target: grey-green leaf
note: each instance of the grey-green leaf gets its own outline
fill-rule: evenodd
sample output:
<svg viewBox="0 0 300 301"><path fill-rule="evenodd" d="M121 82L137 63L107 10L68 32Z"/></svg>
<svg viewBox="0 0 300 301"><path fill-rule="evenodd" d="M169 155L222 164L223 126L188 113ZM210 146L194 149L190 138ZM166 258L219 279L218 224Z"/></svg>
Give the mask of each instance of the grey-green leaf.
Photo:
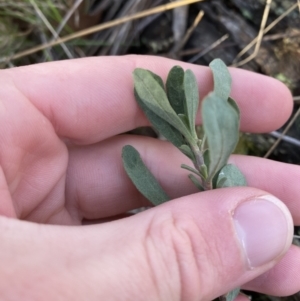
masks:
<svg viewBox="0 0 300 301"><path fill-rule="evenodd" d="M164 91L164 88L165 90L164 85L162 78L156 74L149 70L147 70L152 76L161 87Z"/></svg>
<svg viewBox="0 0 300 301"><path fill-rule="evenodd" d="M234 301L236 297L237 297L240 292L240 288L237 288L229 292L225 295L224 295L219 299L222 301Z"/></svg>
<svg viewBox="0 0 300 301"><path fill-rule="evenodd" d="M201 177L201 174L195 169L185 164L181 164L181 168L185 169L195 174L200 177Z"/></svg>
<svg viewBox="0 0 300 301"><path fill-rule="evenodd" d="M204 191L205 190L199 181L193 174L189 174L188 176L189 178L192 182L200 191Z"/></svg>
<svg viewBox="0 0 300 301"><path fill-rule="evenodd" d="M226 101L225 103L215 92L211 92L202 102L202 114L203 126L207 139L209 150L209 178L212 179L215 174L226 164L229 157L235 148L239 137L239 117L237 111Z"/></svg>
<svg viewBox="0 0 300 301"><path fill-rule="evenodd" d="M206 149L203 154L203 156L204 162L208 170L209 170L210 160L209 149Z"/></svg>
<svg viewBox="0 0 300 301"><path fill-rule="evenodd" d="M190 147L191 146L185 145L181 145L179 148L179 150L194 162L195 160L194 154L193 153Z"/></svg>
<svg viewBox="0 0 300 301"><path fill-rule="evenodd" d="M148 119L155 129L169 141L174 145L177 147L179 147L184 144L184 140L182 134L175 128L166 121L157 115L146 106L142 101L136 91L134 91L136 100Z"/></svg>
<svg viewBox="0 0 300 301"><path fill-rule="evenodd" d="M228 99L228 103L235 109L238 114L239 118L240 116L240 110L237 104L233 98L229 97Z"/></svg>
<svg viewBox="0 0 300 301"><path fill-rule="evenodd" d="M224 62L220 59L214 59L209 65L211 69L213 74L214 84L214 91L223 101L227 101L228 98L230 94L231 88L232 79L227 67Z"/></svg>
<svg viewBox="0 0 300 301"><path fill-rule="evenodd" d="M223 188L224 186L223 185L227 180L227 178L225 177L221 177L223 178L218 179L218 181L215 188Z"/></svg>
<svg viewBox="0 0 300 301"><path fill-rule="evenodd" d="M132 181L138 190L150 201L155 205L159 205L171 199L169 197L152 174L145 165L140 156L139 152L133 147L129 145L125 145L122 150L122 155L123 165L129 177Z"/></svg>
<svg viewBox="0 0 300 301"><path fill-rule="evenodd" d="M226 164L221 170L218 175L217 186L217 188L229 187L242 186L247 186L247 184L246 180L244 176L241 172L236 166L231 164Z"/></svg>
<svg viewBox="0 0 300 301"><path fill-rule="evenodd" d="M185 108L186 112L185 113L188 119L189 125L189 127L194 137L197 138L197 135L195 129L195 121L198 108L199 104L199 94L197 81L195 76L191 70L187 70L184 74L184 82L185 104Z"/></svg>
<svg viewBox="0 0 300 301"><path fill-rule="evenodd" d="M171 106L169 102L166 94L164 90L161 86L153 76L153 73L143 69L136 68L133 73L136 92L140 99L150 110L173 126L185 136L189 143L193 143L193 138L188 130L179 117L175 112Z"/></svg>
<svg viewBox="0 0 300 301"><path fill-rule="evenodd" d="M168 98L170 103L174 110L177 114L184 114L184 105L185 99L183 83L184 79L184 70L179 66L175 66L170 70L166 83L166 89Z"/></svg>

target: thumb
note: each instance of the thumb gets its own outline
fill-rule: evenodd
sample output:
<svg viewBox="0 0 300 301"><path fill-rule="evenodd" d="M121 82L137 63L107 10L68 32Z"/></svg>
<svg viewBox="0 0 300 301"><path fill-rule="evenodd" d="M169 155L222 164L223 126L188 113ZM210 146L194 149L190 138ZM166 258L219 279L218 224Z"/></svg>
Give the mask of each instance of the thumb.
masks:
<svg viewBox="0 0 300 301"><path fill-rule="evenodd" d="M160 300L211 300L247 282L268 270L275 265L290 247L293 235L293 224L291 216L287 208L280 200L259 190L244 187L242 188L233 188L203 192L172 201L127 219L112 223L109 232L113 238L117 232L120 237L112 243L113 249L110 254L112 260L108 262L110 274L110 287L118 287L118 289L107 291L102 300ZM103 284L108 282L103 278ZM110 295L115 294L115 299Z"/></svg>
<svg viewBox="0 0 300 301"><path fill-rule="evenodd" d="M1 299L19 300L22 295L22 300L119 300L123 301L140 300L172 301L179 300L211 300L255 278L275 265L289 248L293 234L293 225L291 215L283 203L276 198L256 189L243 187L214 190L199 193L174 200L131 217L116 221L93 226L69 227L41 225L0 217L0 295Z"/></svg>

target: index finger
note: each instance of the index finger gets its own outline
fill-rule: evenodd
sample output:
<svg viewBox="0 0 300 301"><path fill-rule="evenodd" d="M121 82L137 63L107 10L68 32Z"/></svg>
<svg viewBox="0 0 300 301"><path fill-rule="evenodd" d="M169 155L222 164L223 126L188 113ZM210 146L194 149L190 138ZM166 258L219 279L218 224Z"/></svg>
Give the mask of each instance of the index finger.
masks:
<svg viewBox="0 0 300 301"><path fill-rule="evenodd" d="M16 88L24 95L50 120L59 136L66 138L76 143L85 144L97 142L117 134L122 133L147 124L147 120L134 99L132 72L137 67L149 69L161 76L165 81L168 71L175 65L180 65L185 69L190 68L196 75L200 91L200 97L203 98L213 87L212 75L209 68L176 61L160 57L142 56L125 56L121 57L98 57L47 63L2 71L1 81L7 81L12 80ZM291 113L292 105L292 98L288 89L281 83L274 79L243 70L231 68L230 72L232 76L232 97L237 101L241 111L241 130L249 132L269 132L281 126Z"/></svg>

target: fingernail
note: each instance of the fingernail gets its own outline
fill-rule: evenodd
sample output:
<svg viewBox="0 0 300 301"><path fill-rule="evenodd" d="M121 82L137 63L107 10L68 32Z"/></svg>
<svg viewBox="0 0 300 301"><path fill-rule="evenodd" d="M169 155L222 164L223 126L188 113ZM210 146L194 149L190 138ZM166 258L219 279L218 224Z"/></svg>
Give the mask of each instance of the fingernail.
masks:
<svg viewBox="0 0 300 301"><path fill-rule="evenodd" d="M252 268L261 266L275 259L284 253L289 247L292 241L293 230L293 222L290 213L284 204L278 199L270 195L266 195L258 198L246 201L238 205L234 212L233 217L236 232L242 247L245 253L249 267Z"/></svg>

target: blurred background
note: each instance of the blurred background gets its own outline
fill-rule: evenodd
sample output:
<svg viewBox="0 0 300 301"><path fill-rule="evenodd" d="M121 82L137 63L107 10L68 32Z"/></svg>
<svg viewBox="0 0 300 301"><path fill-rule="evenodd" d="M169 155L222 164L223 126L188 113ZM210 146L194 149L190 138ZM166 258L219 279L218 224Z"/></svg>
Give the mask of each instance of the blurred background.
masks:
<svg viewBox="0 0 300 301"><path fill-rule="evenodd" d="M0 0L0 69L44 62L92 56L136 54L146 54L167 57L196 64L207 65L215 58L220 58L228 65L250 70L276 78L288 86L294 97L294 112L287 124L276 131L259 135L254 135L247 133L242 133L236 152L274 159L279 161L296 164L300 163L300 6L299 0L208 0L204 1L131 0ZM285 298L281 298L250 293L255 300L300 300L300 294ZM150 128L135 129L134 134L156 136L155 132ZM295 232L299 235L300 231L295 228Z"/></svg>

